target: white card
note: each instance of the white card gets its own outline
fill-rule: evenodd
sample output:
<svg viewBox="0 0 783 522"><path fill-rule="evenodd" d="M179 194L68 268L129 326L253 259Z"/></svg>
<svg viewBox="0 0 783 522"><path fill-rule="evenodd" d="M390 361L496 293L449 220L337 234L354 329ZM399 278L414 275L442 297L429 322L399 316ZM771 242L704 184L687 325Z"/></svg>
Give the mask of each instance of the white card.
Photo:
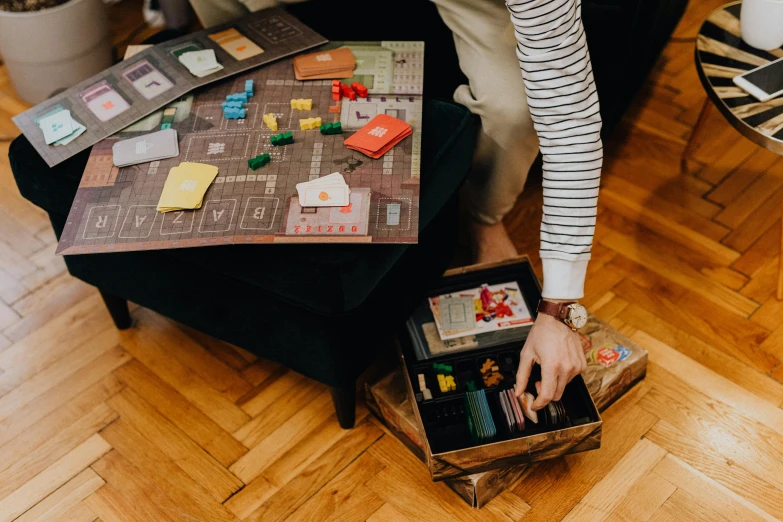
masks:
<svg viewBox="0 0 783 522"><path fill-rule="evenodd" d="M61 146L66 145L71 142L77 138L86 131L86 127L71 117L71 121L74 129L72 133L64 138L59 140L54 143L55 146Z"/></svg>
<svg viewBox="0 0 783 522"><path fill-rule="evenodd" d="M304 207L339 207L348 206L350 191L347 186L321 186L319 187L311 187L298 191L300 204Z"/></svg>
<svg viewBox="0 0 783 522"><path fill-rule="evenodd" d="M219 65L216 59L215 53L213 49L205 49L207 50L196 51L192 51L184 53L179 56L179 61L189 69L191 73L195 74L201 72L203 72L217 68Z"/></svg>
<svg viewBox="0 0 783 522"><path fill-rule="evenodd" d="M73 133L74 129L70 111L66 110L62 110L52 115L43 118L37 122L43 133L46 145L51 144L68 136Z"/></svg>

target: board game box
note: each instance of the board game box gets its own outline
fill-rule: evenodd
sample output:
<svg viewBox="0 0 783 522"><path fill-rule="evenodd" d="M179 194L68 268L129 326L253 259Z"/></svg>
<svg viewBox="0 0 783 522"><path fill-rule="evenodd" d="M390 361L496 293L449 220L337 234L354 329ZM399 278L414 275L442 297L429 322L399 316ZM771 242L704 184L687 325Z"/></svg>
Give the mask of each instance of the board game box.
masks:
<svg viewBox="0 0 783 522"><path fill-rule="evenodd" d="M119 134L94 145L58 246L58 254L78 254L239 244L310 242L357 243L414 243L418 241L419 187L424 43L418 42L329 43L325 48L349 47L357 59L354 77L343 82L360 82L368 88L368 98L332 100L331 80L297 81L290 57L197 90L123 130ZM170 168L187 161L219 166L219 174L205 195L201 209L160 214L155 208ZM118 169L112 162L112 146L118 141L158 130L164 119L178 132L180 156ZM410 124L414 132L378 160L346 148L342 142L379 113L391 115ZM301 207L295 185L333 173L340 172L351 189L350 204L344 207ZM244 91L245 80L254 80L255 94L248 100L246 119L225 119L221 104L228 94ZM341 122L344 134L324 135L318 129L300 130L299 119L320 117L323 123ZM270 136L291 131L295 143L283 146L272 146ZM271 155L271 162L255 171L249 168L247 160L264 153ZM292 109L291 99L312 99L312 110ZM275 114L279 131L271 131L263 122L263 114Z"/></svg>
<svg viewBox="0 0 783 522"><path fill-rule="evenodd" d="M584 381L599 411L603 411L632 388L645 375L648 358L647 352L636 343L590 313L587 324L579 331L588 365L583 375ZM426 463L433 455L426 456L427 447L425 431L414 413L408 390L407 376L402 370L397 369L376 382L365 386L368 406L377 418L419 458ZM522 475L527 466L519 464L507 467L445 479L445 483L473 507L481 507L505 489L509 489ZM491 273L496 267L528 261L524 256L518 260L490 265L478 265L447 271L444 282L457 275L474 272ZM516 346L517 351L521 348L521 343Z"/></svg>
<svg viewBox="0 0 783 522"><path fill-rule="evenodd" d="M428 296L412 314L399 338L400 356L411 406L423 434L425 456L433 479L442 480L554 458L566 454L596 449L600 446L602 420L583 377L578 375L566 387L562 399L531 415L513 393L520 350L530 330L530 323L477 334L471 326L460 342L452 343L450 338L443 339L437 328L427 327L436 321L431 299L438 298L441 305L445 299L466 293L474 303L475 322L482 322L488 314L509 314L520 294L529 311L535 310L540 297L540 286L527 258L485 269L472 269L450 274L428 292ZM526 392L535 395L535 382L540 380L540 369L536 364L532 371ZM482 299L499 304L510 303L505 309L498 305L492 313ZM476 288L492 289L489 296L475 295Z"/></svg>
<svg viewBox="0 0 783 522"><path fill-rule="evenodd" d="M256 12L237 20L190 34L144 49L129 60L124 61L58 94L12 119L49 166L53 166L124 128L197 88L313 47L326 43L326 39L280 8L273 8ZM85 126L87 131L62 146L47 145L37 122L44 115L58 109L68 109L76 122ZM191 74L178 58L183 52L212 49L222 68L216 72L200 77Z"/></svg>

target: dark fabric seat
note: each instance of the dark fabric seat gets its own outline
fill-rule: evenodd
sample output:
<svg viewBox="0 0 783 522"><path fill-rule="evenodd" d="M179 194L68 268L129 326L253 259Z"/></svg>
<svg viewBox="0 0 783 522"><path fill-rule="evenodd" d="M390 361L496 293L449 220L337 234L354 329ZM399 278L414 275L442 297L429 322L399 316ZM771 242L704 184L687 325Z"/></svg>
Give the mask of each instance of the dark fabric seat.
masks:
<svg viewBox="0 0 783 522"><path fill-rule="evenodd" d="M457 190L468 172L476 135L476 122L463 107L430 97L450 98L455 86L464 81L459 71L451 37L429 1L399 0L380 24L372 10L336 8L330 0L316 0L290 7L294 14L330 39L375 40L425 40L426 99L425 104L419 245L249 245L75 256L65 257L70 274L99 288L119 328L130 326L126 300L130 300L180 322L275 361L331 386L341 424L346 427L353 425L355 380L375 356L378 344L388 339L451 261L457 241ZM583 10L607 132L619 120L683 12L688 0L583 0ZM22 195L48 212L57 235L61 233L89 153L84 152L50 170L22 135L11 144L9 155L12 169Z"/></svg>

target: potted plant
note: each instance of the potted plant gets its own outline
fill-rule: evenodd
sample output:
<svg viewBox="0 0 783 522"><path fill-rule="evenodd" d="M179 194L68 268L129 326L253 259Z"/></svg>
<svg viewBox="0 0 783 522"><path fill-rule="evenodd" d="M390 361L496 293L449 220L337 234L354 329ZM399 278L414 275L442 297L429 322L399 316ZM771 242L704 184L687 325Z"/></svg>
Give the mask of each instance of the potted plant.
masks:
<svg viewBox="0 0 783 522"><path fill-rule="evenodd" d="M0 52L18 96L32 104L39 103L58 91L71 86L112 65L111 41L108 22L102 0L0 0Z"/></svg>

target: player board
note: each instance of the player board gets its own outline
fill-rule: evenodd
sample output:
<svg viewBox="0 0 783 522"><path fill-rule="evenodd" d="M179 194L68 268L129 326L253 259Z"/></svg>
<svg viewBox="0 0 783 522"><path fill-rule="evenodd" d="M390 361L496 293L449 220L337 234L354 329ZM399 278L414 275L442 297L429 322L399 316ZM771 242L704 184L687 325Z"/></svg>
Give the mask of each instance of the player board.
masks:
<svg viewBox="0 0 783 522"><path fill-rule="evenodd" d="M421 125L424 44L420 42L381 42L377 43L346 44L357 57L356 77L343 82L361 81L371 93L366 99L332 101L330 80L296 81L291 59L285 59L196 91L132 126L119 135L94 145L58 246L60 255L234 244L307 242L316 243L416 243L418 238ZM183 161L207 163L219 167L218 177L206 193L200 209L159 214L155 209L169 170ZM180 157L120 168L112 164L112 146L116 141L159 129L166 112L179 140ZM343 141L376 115L385 113L410 123L414 132L377 161L345 147ZM294 185L340 171L351 190L350 203L347 207L301 207ZM220 105L228 94L243 91L246 79L254 79L255 95L248 100L246 119L225 119ZM321 117L324 123L341 121L345 134L323 135L317 130L299 130L299 118ZM273 134L292 131L295 143L287 146L272 146L269 139ZM247 159L269 152L272 162L255 171L248 168ZM314 104L310 112L290 109L291 98L311 98ZM262 123L264 113L276 115L280 129L274 133Z"/></svg>
<svg viewBox="0 0 783 522"><path fill-rule="evenodd" d="M270 62L325 43L324 38L281 9L275 8L257 12L236 21L207 29L153 46L72 87L40 104L16 116L13 120L49 166L53 166L135 122L194 89ZM86 132L66 145L47 145L37 122L44 115L60 109L70 110L73 118L86 127ZM191 74L178 58L183 52L212 49L223 69L200 78Z"/></svg>

